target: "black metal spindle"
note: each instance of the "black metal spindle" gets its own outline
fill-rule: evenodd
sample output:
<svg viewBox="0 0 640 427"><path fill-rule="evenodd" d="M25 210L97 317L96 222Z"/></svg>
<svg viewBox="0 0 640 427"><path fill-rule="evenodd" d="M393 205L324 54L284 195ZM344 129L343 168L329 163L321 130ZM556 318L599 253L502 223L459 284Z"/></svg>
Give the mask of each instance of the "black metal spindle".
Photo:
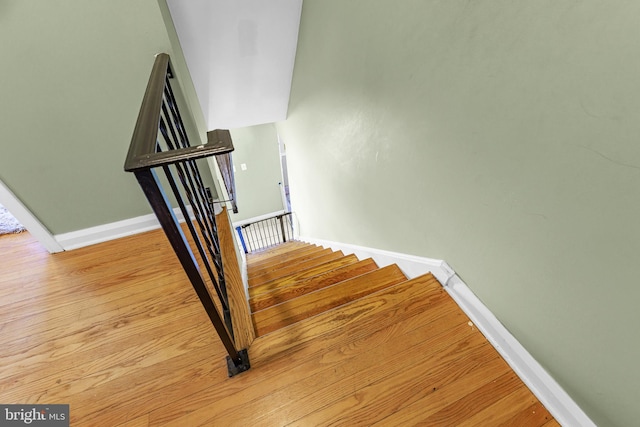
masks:
<svg viewBox="0 0 640 427"><path fill-rule="evenodd" d="M217 229L215 223L215 218L212 211L208 212L204 205L203 200L206 195L204 188L200 188L195 181L194 174L188 169L181 166L183 165L177 165L181 182L193 211L194 217L199 227L204 240L218 274L219 282L223 282L224 275L222 271L222 266L219 254L220 250L219 243L217 239ZM226 295L224 283L219 283L220 287L223 289L223 293ZM199 176L199 172L196 167L191 169L198 173L195 174Z"/></svg>
<svg viewBox="0 0 640 427"><path fill-rule="evenodd" d="M171 112L173 117L181 136L181 145L183 149L190 146L187 133L181 116L179 110L170 82L169 75L165 79L164 96Z"/></svg>
<svg viewBox="0 0 640 427"><path fill-rule="evenodd" d="M189 219L189 212L179 191L170 169L168 165L163 167L169 184L175 196L180 209L185 219L185 222L191 234L194 239L194 243L196 246L211 280L217 295L222 304L223 310L229 310L227 297L223 295L216 281L206 254L200 240L197 235L193 224ZM233 334L233 330L230 325L227 325L232 336Z"/></svg>
<svg viewBox="0 0 640 427"><path fill-rule="evenodd" d="M237 350L230 334L220 316L201 276L198 265L181 228L173 214L171 206L163 192L158 177L153 169L136 171L135 175L164 231L169 241L203 306L229 355L228 367L232 365L238 370L233 375L248 369L248 360L243 360L247 357Z"/></svg>
<svg viewBox="0 0 640 427"><path fill-rule="evenodd" d="M224 275L222 271L223 267L221 262L219 242L213 236L217 235L217 229L213 207L201 202L208 199L204 185L198 167L195 161L186 161L185 173L189 187L189 193L198 203L192 205L192 209L200 227L218 274L221 288L225 291ZM176 126L168 126L175 143L170 145L170 149L174 149L180 146L183 148L189 146L189 140L168 78L166 79L165 86L162 110L167 121ZM172 140L166 135L166 126L161 120L161 130L168 142ZM181 183L186 186L185 181Z"/></svg>
<svg viewBox="0 0 640 427"><path fill-rule="evenodd" d="M286 242L294 239L292 214L288 212L283 214L246 224L236 227L246 253L250 253L260 249Z"/></svg>
<svg viewBox="0 0 640 427"><path fill-rule="evenodd" d="M214 237L217 233L213 233L211 229L203 230L202 219L203 213L200 206L200 199L194 196L194 192L197 196L198 191L194 188L190 172L180 163L176 163L175 167L178 173L179 178L187 196L190 205L193 211L200 228L207 247L212 258L218 274L218 278L223 277L216 263L216 255L211 251L212 243L216 241ZM169 150L176 148L172 142L165 122L161 118L159 126L160 131L168 145ZM208 268L209 275L217 291L219 286L222 292L219 292L226 305L227 305L226 289L216 281L210 269ZM191 226L190 231L195 242L200 243L200 239ZM190 217L186 209L183 213L186 221L190 222ZM203 254L201 254L208 267L209 259ZM176 189L172 189L177 198L180 192ZM219 253L219 246L216 251ZM175 135L172 130L171 133Z"/></svg>

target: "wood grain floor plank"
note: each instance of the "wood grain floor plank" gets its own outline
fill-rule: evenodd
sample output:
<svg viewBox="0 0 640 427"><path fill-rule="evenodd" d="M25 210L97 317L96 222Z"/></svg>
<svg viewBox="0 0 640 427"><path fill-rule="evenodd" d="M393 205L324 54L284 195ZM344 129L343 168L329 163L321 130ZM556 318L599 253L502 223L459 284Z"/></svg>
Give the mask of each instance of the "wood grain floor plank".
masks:
<svg viewBox="0 0 640 427"><path fill-rule="evenodd" d="M98 283L83 280L79 281L67 281L67 288L65 292L53 291L40 297L34 297L27 299L15 300L0 307L3 312L1 323L6 323L26 317L61 309L66 306L73 307L75 311L84 310L95 305L95 298L99 298L104 303L127 297L133 297L140 292L149 293L150 289L146 286L136 286L145 283L160 280L165 281L180 280L185 281L186 277L180 270L161 271L154 277L149 277L143 268L132 274L114 276L110 275ZM132 282L138 285L124 287L119 284L125 282ZM33 304L32 298L38 298L39 304ZM115 290L114 285L118 285Z"/></svg>
<svg viewBox="0 0 640 427"><path fill-rule="evenodd" d="M115 427L148 427L149 425L149 414L144 414L144 415L118 425Z"/></svg>
<svg viewBox="0 0 640 427"><path fill-rule="evenodd" d="M62 389L49 390L47 394L42 396L42 402L58 399L72 399L74 403L71 419L73 424L81 420L88 425L116 425L150 412L184 396L195 394L203 388L218 384L222 387L227 378L227 370L224 362L224 352L221 347L218 351L211 352L205 351L192 352L165 362L133 371L127 378L120 378L102 383L97 387L78 394L71 394Z"/></svg>
<svg viewBox="0 0 640 427"><path fill-rule="evenodd" d="M126 248L114 254L110 253L111 247L106 248L101 245L92 246L93 252L87 253L86 248L51 255L37 253L23 257L27 260L25 265L16 264L13 254L2 251L3 261L8 266L0 276L0 306L11 305L19 301L30 301L35 298L58 296L64 298L78 299L90 297L87 293L93 292L96 288L109 288L111 284L138 278L157 264L156 257L162 257L166 263L167 271L175 270L178 265L175 255L171 257L165 256L170 249L168 244L160 240L162 235L152 231L151 239L159 240L162 244L156 243L145 247L146 257L140 259L139 252ZM145 240L132 238L131 247ZM38 257L42 257L45 261L37 261ZM78 284L86 286L78 288Z"/></svg>
<svg viewBox="0 0 640 427"><path fill-rule="evenodd" d="M143 331L138 334L119 337L115 342L105 342L99 341L97 346L88 345L79 350L61 355L50 353L43 364L39 358L24 359L1 377L0 386L0 393L11 393L15 395L12 390L39 389L38 383L49 384L59 384L69 382L88 374L92 374L105 367L111 366L109 361L114 360L113 365L127 361L137 363L139 358L149 358L151 353L162 350L165 354L171 354L171 347L191 349L191 342L187 345L180 337L186 331L200 332L204 334L213 335L202 312L181 318L180 322L171 322Z"/></svg>
<svg viewBox="0 0 640 427"><path fill-rule="evenodd" d="M446 380L433 384L433 389L429 389L430 393L426 393L417 399L413 399L410 405L403 407L387 416L379 425L401 426L409 424L420 425L420 421L425 420L439 411L444 409L452 402L458 401L479 388L497 379L503 375L509 375L513 373L506 363L491 346L487 346L483 357L492 358L492 363L479 363L475 365L471 364L459 375L452 376ZM430 425L426 421L423 425ZM478 358L473 360L477 362Z"/></svg>
<svg viewBox="0 0 640 427"><path fill-rule="evenodd" d="M505 373L501 376L497 378L485 383L480 387L472 391L421 421L422 425L458 425L466 419L474 416L482 409L484 405L491 405L522 387L521 381L511 370L505 369Z"/></svg>
<svg viewBox="0 0 640 427"><path fill-rule="evenodd" d="M344 383L345 389L338 389L339 398L334 398L335 394L315 395L304 399L305 406L301 405L286 413L288 423L293 426L316 425L345 425L351 423L358 425L372 425L390 415L409 407L420 398L435 392L446 383L464 377L469 379L469 383L477 384L484 383L486 376L483 371L496 369L496 358L494 354L485 352L487 344L481 340L471 338L469 343L457 342L445 354L428 357L407 365L404 370L398 370L379 377L377 370L368 375L353 377L349 383ZM301 408L322 406L315 411L305 410L307 414L300 418ZM446 403L440 400L435 410L441 409ZM420 419L411 415L412 424ZM318 402L314 401L312 397L318 397ZM278 416L285 412L281 410Z"/></svg>
<svg viewBox="0 0 640 427"><path fill-rule="evenodd" d="M265 338L257 338L250 349L253 375L237 378L241 384L237 393L226 396L216 389L210 389L203 393L195 403L190 399L184 399L155 412L152 418L162 423L175 420L175 414L183 411L194 412L202 408L208 408L181 421L198 424L212 417L221 416L225 409L233 410L235 401L251 402L251 413L245 407L244 414L259 413L278 408L265 409L257 404L265 395L276 396L277 390L282 390L285 403L293 388L301 386L308 392L331 375L335 363L347 363L352 369L364 366L362 361L354 362L362 352L374 352L368 360L375 364L394 349L388 342L400 334L408 334L405 351L410 351L410 347L423 344L435 349L441 345L438 336L450 331L453 336L463 338L464 334L478 332L467 325L468 318L458 310L454 310L436 303L449 296L439 288L439 293L431 292L432 304L418 304L405 300L395 308L381 306L360 318L371 317L368 327L362 322L354 323L353 327L323 331L316 339L303 340L294 346L287 346L270 354L272 346L279 344ZM304 330L300 326L305 323L313 323L310 318L296 325L298 331ZM343 306L335 315L341 319L346 311ZM450 329L452 325L463 325L455 330ZM313 375L317 380L307 379ZM444 340L451 341L451 335Z"/></svg>
<svg viewBox="0 0 640 427"><path fill-rule="evenodd" d="M32 337L38 334L54 336L64 336L74 330L83 327L82 321L91 321L95 323L114 317L120 317L119 312L123 310L123 306L130 307L132 311L138 312L147 310L161 297L160 304L166 305L168 301L164 301L164 296L171 296L178 300L195 296L189 285L182 276L168 277L166 283L177 284L168 290L143 285L152 285L153 281L149 280L140 281L142 287L127 287L123 289L117 289L112 288L112 292L97 295L75 302L64 301L56 305L52 305L32 311L30 307L25 307L23 316L19 316L19 311L7 310L7 320L0 323L0 332L5 338L7 342L13 341L14 334L16 339L20 339L27 335Z"/></svg>
<svg viewBox="0 0 640 427"><path fill-rule="evenodd" d="M222 425L254 421L266 425L282 425L272 417L281 415L289 404L309 409L307 403L296 405L297 400L318 390L325 390L319 395L335 396L336 381L355 375L367 369L375 375L403 368L401 364L388 364L381 368L378 360L386 360L394 355L402 359L408 359L414 354L427 355L437 353L452 342L452 335L461 340L479 332L470 328L464 319L458 318L458 326L452 329L436 330L430 327L427 314L418 312L414 316L380 330L370 330L370 335L363 335L357 340L336 334L330 339L321 342L313 341L299 351L292 352L293 359L281 359L264 366L267 370L260 370L260 378L251 378L258 383L253 383L233 395L211 400L209 405L198 405L202 407L215 408L198 410L176 421L180 425L206 425L214 420ZM239 401L252 402L238 414L233 403ZM395 348L398 341L402 341L402 346L399 350ZM279 366L280 374L272 370L274 366Z"/></svg>
<svg viewBox="0 0 640 427"><path fill-rule="evenodd" d="M52 330L46 328L46 323L42 324L46 330L42 331L27 328L29 335L19 330L12 330L2 329L2 333L12 338L8 345L0 348L0 377L18 365L27 361L34 367L49 363L57 358L80 349L91 348L97 343L111 342L130 335L140 333L140 331L172 321L179 321L182 317L193 313L197 309L198 297L183 290L184 293L173 295L177 297L172 300L163 300L159 302L147 301L140 301L134 305L127 305L125 309L117 310L111 310L101 315L90 317L87 323L73 321L73 316L64 318L60 327Z"/></svg>
<svg viewBox="0 0 640 427"><path fill-rule="evenodd" d="M281 357L287 358L306 350L310 346L320 344L337 336L353 339L402 320L406 316L410 316L419 311L427 312L440 304L454 303L431 275L419 277L365 297L346 305L286 327L269 334L268 338L256 339L249 350L254 364L270 363Z"/></svg>
<svg viewBox="0 0 640 427"><path fill-rule="evenodd" d="M380 366L379 360L410 360L414 354L420 354L422 359L434 359L441 357L435 354L439 351L447 351L448 346L452 345L450 340L441 335L427 336L422 341L413 333L410 342L398 339L388 340L382 348L360 347L358 351L350 351L341 355L340 359L335 358L335 351L330 363L324 358L320 361L324 369L314 371L302 380L281 389L252 400L252 412L254 405L257 411L248 416L266 425L271 424L284 425L296 420L302 425L316 425L333 422L330 414L344 411L343 404L352 398L354 392L362 390L373 382L399 375L406 365L402 363L388 363ZM221 415L216 419L230 423L236 417L231 411ZM464 332L459 338L468 337L469 328L453 328L458 332ZM393 352L392 346L402 346ZM352 421L357 421L349 415Z"/></svg>
<svg viewBox="0 0 640 427"><path fill-rule="evenodd" d="M490 422L497 427L524 426L539 427L553 418L548 411L527 388L521 387L515 392L495 404L483 409L478 415L475 421L486 424ZM473 420L469 421L465 420L466 426L473 426ZM500 418L492 414L504 414ZM525 403L531 403L528 407Z"/></svg>

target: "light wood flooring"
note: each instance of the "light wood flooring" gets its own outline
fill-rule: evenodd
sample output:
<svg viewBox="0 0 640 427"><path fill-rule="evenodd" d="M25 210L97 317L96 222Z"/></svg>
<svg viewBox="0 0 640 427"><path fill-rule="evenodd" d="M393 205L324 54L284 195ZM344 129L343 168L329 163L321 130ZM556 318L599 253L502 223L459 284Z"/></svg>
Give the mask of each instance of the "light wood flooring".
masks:
<svg viewBox="0 0 640 427"><path fill-rule="evenodd" d="M558 424L430 275L398 283L327 312L263 333L249 348L252 370L228 379L223 348L161 231L155 231L51 256L27 233L0 236L0 403L69 403L72 426L307 426L330 425L365 426L554 426Z"/></svg>

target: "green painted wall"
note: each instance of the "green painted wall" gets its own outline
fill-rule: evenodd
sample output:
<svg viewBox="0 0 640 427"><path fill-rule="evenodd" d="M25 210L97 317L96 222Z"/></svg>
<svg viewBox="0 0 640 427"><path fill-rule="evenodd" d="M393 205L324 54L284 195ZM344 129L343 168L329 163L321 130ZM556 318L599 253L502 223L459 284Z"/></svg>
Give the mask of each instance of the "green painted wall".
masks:
<svg viewBox="0 0 640 427"><path fill-rule="evenodd" d="M287 145L292 201L303 235L447 260L484 303L600 426L636 426L640 415L635 399L640 393L640 351L639 268L640 240L640 33L640 3L617 0L604 2L497 0L463 1L306 0L304 4L288 119L277 126Z"/></svg>
<svg viewBox="0 0 640 427"><path fill-rule="evenodd" d="M0 54L2 58L0 89L3 100L0 104L0 178L54 235L147 214L150 210L132 175L123 172L123 164L155 54L167 51L176 60L157 0L123 1L98 1L68 0L61 2L42 0L23 1L5 0L0 3ZM177 64L178 71L187 67Z"/></svg>
<svg viewBox="0 0 640 427"><path fill-rule="evenodd" d="M232 222L239 221L283 210L282 201L279 184L281 177L280 157L276 130L274 124L265 124L250 127L233 129L230 131L235 149L232 155L235 173L238 214L231 214ZM246 170L242 170L241 164L246 164Z"/></svg>

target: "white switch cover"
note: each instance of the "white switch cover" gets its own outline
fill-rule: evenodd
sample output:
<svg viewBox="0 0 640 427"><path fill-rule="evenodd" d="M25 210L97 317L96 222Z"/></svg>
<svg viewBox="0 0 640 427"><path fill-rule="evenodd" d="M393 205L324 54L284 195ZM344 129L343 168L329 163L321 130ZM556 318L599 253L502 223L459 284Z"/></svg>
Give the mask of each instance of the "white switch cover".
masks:
<svg viewBox="0 0 640 427"><path fill-rule="evenodd" d="M240 165L242 170L245 171L247 170L247 167L245 163L243 163Z"/></svg>

